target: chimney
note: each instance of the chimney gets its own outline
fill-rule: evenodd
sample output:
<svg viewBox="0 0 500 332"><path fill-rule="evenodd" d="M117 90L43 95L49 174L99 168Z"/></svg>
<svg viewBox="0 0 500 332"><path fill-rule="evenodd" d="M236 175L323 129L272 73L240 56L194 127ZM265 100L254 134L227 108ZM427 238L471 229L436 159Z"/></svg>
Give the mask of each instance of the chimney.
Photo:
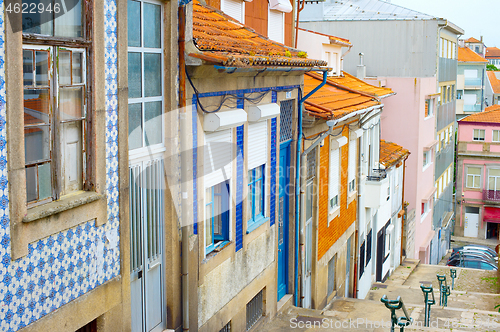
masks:
<svg viewBox="0 0 500 332"><path fill-rule="evenodd" d="M366 75L366 67L363 63L363 58L364 54L363 53L359 53L360 59L360 63L357 67L357 78L361 79L365 79Z"/></svg>
<svg viewBox="0 0 500 332"><path fill-rule="evenodd" d="M480 42L483 43L483 36L480 36Z"/></svg>

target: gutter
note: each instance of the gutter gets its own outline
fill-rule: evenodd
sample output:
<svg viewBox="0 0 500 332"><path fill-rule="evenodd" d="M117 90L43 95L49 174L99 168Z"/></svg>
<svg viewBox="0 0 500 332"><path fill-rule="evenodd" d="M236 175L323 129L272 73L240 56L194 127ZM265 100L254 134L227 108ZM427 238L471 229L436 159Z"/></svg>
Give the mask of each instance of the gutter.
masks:
<svg viewBox="0 0 500 332"><path fill-rule="evenodd" d="M302 177L301 170L301 156L302 124L303 102L327 83L327 71L323 71L323 81L318 86L305 96L299 100L298 105L299 109L298 116L298 123L296 157L297 158L296 163L295 200L295 224L296 228L295 232L296 238L294 259L295 263L294 286L295 286L294 295L294 305L298 307L299 305L299 292L298 281L299 277L298 273L299 261L298 263L299 255L299 246L301 246L299 239L301 227L299 215L300 213L299 204L300 194L302 187L301 181ZM304 244L302 241L302 247Z"/></svg>
<svg viewBox="0 0 500 332"><path fill-rule="evenodd" d="M256 67L231 67L218 65L214 65L214 69L224 71L229 74L238 73L243 73L247 72L249 73L257 71L260 73L263 72L295 72L293 71L302 72L318 71L325 72L331 70L331 68L323 67Z"/></svg>

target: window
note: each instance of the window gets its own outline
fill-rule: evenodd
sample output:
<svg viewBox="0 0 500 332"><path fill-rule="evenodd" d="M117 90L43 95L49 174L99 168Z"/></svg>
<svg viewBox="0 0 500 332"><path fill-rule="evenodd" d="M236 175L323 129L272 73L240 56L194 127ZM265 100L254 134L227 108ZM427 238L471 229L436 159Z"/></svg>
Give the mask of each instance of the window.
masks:
<svg viewBox="0 0 500 332"><path fill-rule="evenodd" d="M339 153L341 149L337 148L333 150L330 150L329 169L329 211L332 212L339 207L340 202L339 201L339 190L340 164L340 160Z"/></svg>
<svg viewBox="0 0 500 332"><path fill-rule="evenodd" d="M360 259L359 266L359 278L361 278L364 272L365 264L365 242L364 240L360 247L360 251L359 255Z"/></svg>
<svg viewBox="0 0 500 332"><path fill-rule="evenodd" d="M241 0L223 0L220 2L221 6L221 10L226 14L232 17L241 23L244 23L245 13L244 8L245 10L244 2Z"/></svg>
<svg viewBox="0 0 500 332"><path fill-rule="evenodd" d="M425 102L425 117L427 117L432 116L434 112L433 107L434 109L434 103L433 99L426 99Z"/></svg>
<svg viewBox="0 0 500 332"><path fill-rule="evenodd" d="M480 188L481 186L481 168L479 167L469 167L471 166L467 167L466 183L466 187L469 188Z"/></svg>
<svg viewBox="0 0 500 332"><path fill-rule="evenodd" d="M214 186L206 189L205 198L205 240L206 252L207 254L222 245L224 241L229 241L229 181L225 181Z"/></svg>
<svg viewBox="0 0 500 332"><path fill-rule="evenodd" d="M355 191L356 179L356 171L357 167L356 163L357 141L356 139L349 141L349 145L348 166L348 190L349 194Z"/></svg>
<svg viewBox="0 0 500 332"><path fill-rule="evenodd" d="M371 228L367 236L366 245L366 261L365 266L367 266L371 259L372 247L372 230Z"/></svg>
<svg viewBox="0 0 500 332"><path fill-rule="evenodd" d="M283 12L275 10L268 9L268 37L272 40L280 43L284 43L284 27L285 17Z"/></svg>
<svg viewBox="0 0 500 332"><path fill-rule="evenodd" d="M328 296L332 294L335 289L335 269L336 259L336 255L334 255L330 260L328 263Z"/></svg>
<svg viewBox="0 0 500 332"><path fill-rule="evenodd" d="M250 218L248 221L247 230L252 228L252 226L260 221L264 218L265 185L264 178L264 165L262 165L249 171L248 172L248 183L247 206L250 213Z"/></svg>
<svg viewBox="0 0 500 332"><path fill-rule="evenodd" d="M263 309L263 302L264 296L263 291L262 289L259 293L246 304L246 330L249 330L263 315L264 314Z"/></svg>
<svg viewBox="0 0 500 332"><path fill-rule="evenodd" d="M161 5L154 3L128 0L128 93L129 103L128 107L129 119L129 150L157 145L163 143L162 112L163 114L162 76L157 74L163 72L162 49L162 30Z"/></svg>
<svg viewBox="0 0 500 332"><path fill-rule="evenodd" d="M500 130L493 130L492 137L492 141L495 142L500 142Z"/></svg>
<svg viewBox="0 0 500 332"><path fill-rule="evenodd" d="M424 151L423 156L423 168L426 168L431 162L431 152L429 149L428 151Z"/></svg>
<svg viewBox="0 0 500 332"><path fill-rule="evenodd" d="M473 140L476 141L484 141L485 139L485 130L483 129L474 129L473 132Z"/></svg>
<svg viewBox="0 0 500 332"><path fill-rule="evenodd" d="M26 177L26 201L30 206L58 199L62 196L85 188L88 181L86 174L86 138L93 135L88 134L87 121L88 90L87 81L87 47L74 47L76 39L86 42L83 26L85 13L81 0L74 7L64 15L53 18L54 13L22 14L23 22L43 22L36 26L29 24L23 25L23 34L37 34L43 41L43 46L24 44L22 52L23 63L25 173Z"/></svg>
<svg viewBox="0 0 500 332"><path fill-rule="evenodd" d="M500 169L489 169L488 172L488 190L499 191L500 191Z"/></svg>
<svg viewBox="0 0 500 332"><path fill-rule="evenodd" d="M421 214L423 218L427 213L429 210L429 203L430 202L426 201L422 203L422 209Z"/></svg>

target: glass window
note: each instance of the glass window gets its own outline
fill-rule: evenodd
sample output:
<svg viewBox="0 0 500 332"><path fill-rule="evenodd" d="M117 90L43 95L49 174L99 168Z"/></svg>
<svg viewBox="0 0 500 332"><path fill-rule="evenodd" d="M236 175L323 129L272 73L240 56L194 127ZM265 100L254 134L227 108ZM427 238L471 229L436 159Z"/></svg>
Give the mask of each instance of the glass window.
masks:
<svg viewBox="0 0 500 332"><path fill-rule="evenodd" d="M30 5L24 10L23 8L22 21L22 27L23 33L72 38L80 38L84 37L83 21L84 13L83 0L64 1L66 2L54 1L50 1L32 0L26 3Z"/></svg>
<svg viewBox="0 0 500 332"><path fill-rule="evenodd" d="M495 142L500 142L500 130L493 130L492 137L492 141Z"/></svg>
<svg viewBox="0 0 500 332"><path fill-rule="evenodd" d="M483 129L474 129L473 132L473 140L476 141L484 141L485 139L485 130Z"/></svg>
<svg viewBox="0 0 500 332"><path fill-rule="evenodd" d="M206 254L216 249L226 241L229 241L229 181L225 181L214 186L206 189L205 196L205 238Z"/></svg>
<svg viewBox="0 0 500 332"><path fill-rule="evenodd" d="M500 169L489 169L488 172L488 190L500 191Z"/></svg>
<svg viewBox="0 0 500 332"><path fill-rule="evenodd" d="M430 150L428 151L424 151L423 156L423 166L424 168L431 163L431 152Z"/></svg>
<svg viewBox="0 0 500 332"><path fill-rule="evenodd" d="M86 70L86 49L75 49L52 46L40 47L25 45L23 51L24 117L25 168L26 176L27 202L31 204L39 202L58 199L62 195L75 191L83 189L84 177L85 146L83 133L86 129L86 79L84 74ZM58 181L53 181L55 173L59 174ZM55 77L57 82L53 83Z"/></svg>
<svg viewBox="0 0 500 332"><path fill-rule="evenodd" d="M248 183L247 206L250 216L248 222L248 226L250 229L253 224L258 222L264 218L265 187L264 174L265 169L263 164L249 171L248 172Z"/></svg>

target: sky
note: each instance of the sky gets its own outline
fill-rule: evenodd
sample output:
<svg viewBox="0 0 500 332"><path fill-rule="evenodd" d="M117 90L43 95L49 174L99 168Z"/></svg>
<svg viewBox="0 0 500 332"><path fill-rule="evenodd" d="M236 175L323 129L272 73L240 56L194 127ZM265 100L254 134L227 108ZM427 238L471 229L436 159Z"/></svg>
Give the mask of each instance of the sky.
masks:
<svg viewBox="0 0 500 332"><path fill-rule="evenodd" d="M498 9L499 0L391 0L392 3L430 15L446 19L465 30L465 34L459 39L466 39L470 37L474 37L479 40L481 35L483 36L483 41L487 47L491 47L495 46L500 48L499 14Z"/></svg>

